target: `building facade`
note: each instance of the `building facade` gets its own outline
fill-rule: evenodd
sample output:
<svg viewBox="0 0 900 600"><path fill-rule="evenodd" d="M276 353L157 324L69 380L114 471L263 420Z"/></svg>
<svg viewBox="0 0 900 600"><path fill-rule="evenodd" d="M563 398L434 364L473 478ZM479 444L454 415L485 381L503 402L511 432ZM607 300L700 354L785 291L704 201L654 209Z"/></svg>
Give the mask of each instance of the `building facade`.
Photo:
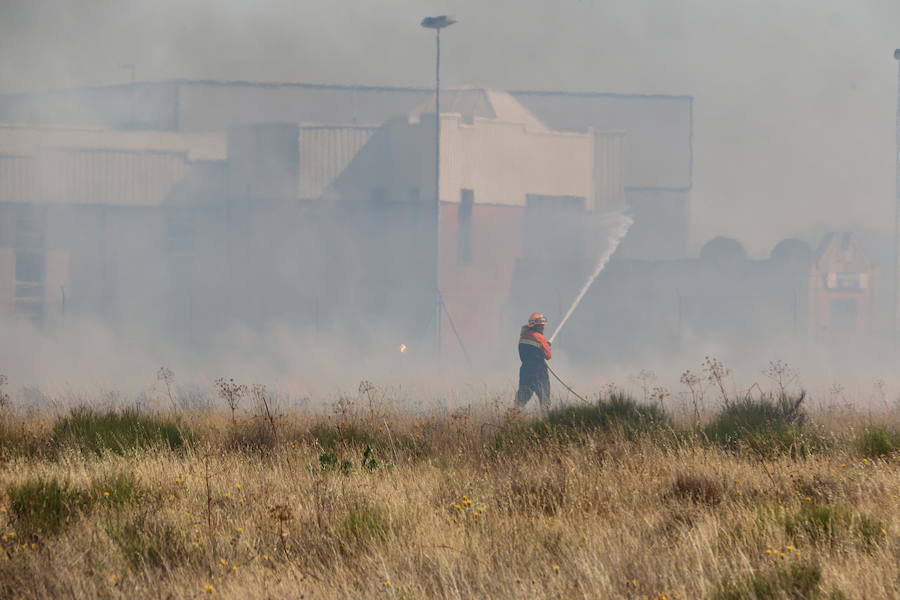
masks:
<svg viewBox="0 0 900 600"><path fill-rule="evenodd" d="M269 122L320 124L380 124L412 114L433 99L431 88L324 85L297 83L260 83L239 81L169 80L40 93L0 95L0 122L179 132L223 132L235 126ZM551 131L580 133L619 131L624 135L625 167L622 184L635 224L619 252L622 257L648 260L685 258L689 236L690 193L693 179L693 99L688 96L562 92L522 90L509 92L513 99ZM442 106L454 102L455 91L447 90ZM458 106L456 112L477 108Z"/></svg>

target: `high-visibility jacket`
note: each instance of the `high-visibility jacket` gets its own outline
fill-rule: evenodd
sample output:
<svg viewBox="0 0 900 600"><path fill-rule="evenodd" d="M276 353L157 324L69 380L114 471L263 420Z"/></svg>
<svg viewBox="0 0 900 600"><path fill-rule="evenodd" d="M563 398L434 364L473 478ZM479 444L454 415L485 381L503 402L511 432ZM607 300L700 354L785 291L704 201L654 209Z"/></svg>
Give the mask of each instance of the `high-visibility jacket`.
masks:
<svg viewBox="0 0 900 600"><path fill-rule="evenodd" d="M534 370L538 372L546 372L546 365L545 361L553 357L550 344L543 334L531 328L524 326L521 331L518 348L523 370Z"/></svg>

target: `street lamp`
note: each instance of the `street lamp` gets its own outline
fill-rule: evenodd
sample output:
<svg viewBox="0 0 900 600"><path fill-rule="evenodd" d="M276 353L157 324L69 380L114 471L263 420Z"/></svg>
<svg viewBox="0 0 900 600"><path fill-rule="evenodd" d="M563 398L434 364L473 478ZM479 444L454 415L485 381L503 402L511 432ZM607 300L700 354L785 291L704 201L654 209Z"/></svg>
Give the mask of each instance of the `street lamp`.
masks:
<svg viewBox="0 0 900 600"><path fill-rule="evenodd" d="M436 30L435 93L435 176L434 182L436 255L435 275L436 279L436 351L439 359L441 352L442 318L443 303L440 291L440 144L441 127L440 122L440 30L457 22L445 15L433 17L426 17L419 23L422 27Z"/></svg>
<svg viewBox="0 0 900 600"><path fill-rule="evenodd" d="M898 321L898 288L900 288L900 49L895 49L893 56L898 62L898 75L895 132L895 209L894 236L893 271L893 286L892 325L891 336L893 348L896 352L897 347Z"/></svg>

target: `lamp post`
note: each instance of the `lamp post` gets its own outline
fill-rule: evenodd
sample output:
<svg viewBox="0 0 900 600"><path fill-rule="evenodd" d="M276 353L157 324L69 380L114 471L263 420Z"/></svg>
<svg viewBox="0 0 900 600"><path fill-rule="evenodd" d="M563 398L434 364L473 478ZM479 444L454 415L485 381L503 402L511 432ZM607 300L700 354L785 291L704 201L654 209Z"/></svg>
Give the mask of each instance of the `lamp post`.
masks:
<svg viewBox="0 0 900 600"><path fill-rule="evenodd" d="M893 350L897 351L898 319L898 289L900 289L900 49L895 49L893 56L898 62L898 74L895 131L895 210L894 233L893 272L892 323L891 337Z"/></svg>
<svg viewBox="0 0 900 600"><path fill-rule="evenodd" d="M419 23L422 27L435 30L436 36L435 85L435 160L434 183L436 255L435 262L435 287L436 299L435 303L436 315L436 348L437 358L441 356L442 318L443 303L440 291L440 156L440 135L441 131L440 116L440 30L457 22L445 15L434 17L426 17Z"/></svg>

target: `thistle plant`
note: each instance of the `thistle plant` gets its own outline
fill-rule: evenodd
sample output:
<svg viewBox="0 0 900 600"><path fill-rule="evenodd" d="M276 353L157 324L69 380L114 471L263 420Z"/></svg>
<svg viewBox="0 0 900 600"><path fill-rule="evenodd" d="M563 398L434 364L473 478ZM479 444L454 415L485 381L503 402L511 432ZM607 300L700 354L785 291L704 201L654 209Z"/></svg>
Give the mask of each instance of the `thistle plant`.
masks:
<svg viewBox="0 0 900 600"><path fill-rule="evenodd" d="M246 385L241 384L237 384L233 378L228 379L222 378L218 378L214 383L217 392L220 397L226 404L231 412L232 425L235 423L235 412L243 396L247 393L248 389Z"/></svg>

